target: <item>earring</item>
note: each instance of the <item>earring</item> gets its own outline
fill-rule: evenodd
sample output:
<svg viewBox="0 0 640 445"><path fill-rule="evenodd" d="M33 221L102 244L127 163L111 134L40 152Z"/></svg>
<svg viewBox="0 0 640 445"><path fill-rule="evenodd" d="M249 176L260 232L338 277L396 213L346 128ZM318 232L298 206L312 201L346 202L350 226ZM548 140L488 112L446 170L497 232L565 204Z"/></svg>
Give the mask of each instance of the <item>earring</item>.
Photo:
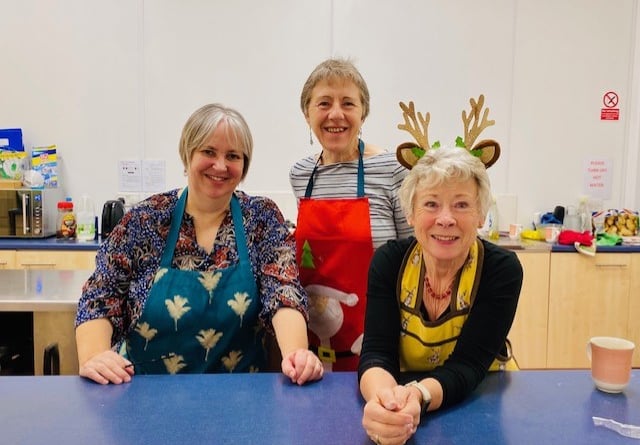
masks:
<svg viewBox="0 0 640 445"><path fill-rule="evenodd" d="M362 136L362 127L360 127L358 136L359 136L360 139Z"/></svg>
<svg viewBox="0 0 640 445"><path fill-rule="evenodd" d="M313 146L313 136L311 128L309 129L310 133L310 145Z"/></svg>

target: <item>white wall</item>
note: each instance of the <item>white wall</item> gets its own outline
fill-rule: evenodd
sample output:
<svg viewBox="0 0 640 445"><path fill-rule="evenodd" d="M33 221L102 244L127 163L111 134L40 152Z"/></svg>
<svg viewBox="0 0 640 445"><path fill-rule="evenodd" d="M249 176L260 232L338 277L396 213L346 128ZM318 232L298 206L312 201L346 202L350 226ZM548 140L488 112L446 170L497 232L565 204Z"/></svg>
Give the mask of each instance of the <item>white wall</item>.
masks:
<svg viewBox="0 0 640 445"><path fill-rule="evenodd" d="M490 172L495 192L517 196L518 222L529 223L531 213L573 203L582 192L582 161L587 156L610 156L614 166L612 196L604 206L640 208L640 195L632 193L640 166L637 113L630 105L638 102L638 9L636 0L492 0L487 2L418 0L271 0L267 1L157 0L20 0L1 0L0 52L3 68L0 83L0 128L22 127L26 146L56 144L64 162L63 181L72 197L87 191L100 203L118 193L117 161L125 159L165 159L167 188L184 185L183 169L176 151L181 127L190 113L204 103L218 101L238 108L247 118L257 143L252 167L242 189L275 197L287 217L295 218L295 203L288 185L288 169L294 161L318 148L308 146L309 132L298 106L300 89L312 67L331 54L353 58L370 86L372 101L371 114L363 129L364 139L392 150L411 136L395 127L402 120L398 101L414 100L418 109L431 112L430 139L450 143L462 133L461 114L471 96L484 93L495 124L482 135L499 140L504 153ZM620 94L620 122L606 122L599 119L602 95L612 89Z"/></svg>

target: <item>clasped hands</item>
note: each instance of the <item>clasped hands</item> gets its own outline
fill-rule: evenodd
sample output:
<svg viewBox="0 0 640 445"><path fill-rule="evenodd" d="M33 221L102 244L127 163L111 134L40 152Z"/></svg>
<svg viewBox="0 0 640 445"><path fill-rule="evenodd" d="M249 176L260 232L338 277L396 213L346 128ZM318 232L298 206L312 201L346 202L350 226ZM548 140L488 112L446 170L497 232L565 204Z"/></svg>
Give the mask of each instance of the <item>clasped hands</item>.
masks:
<svg viewBox="0 0 640 445"><path fill-rule="evenodd" d="M379 445L404 445L416 431L420 421L421 409L420 401L413 391L401 384L390 388L381 388L376 393L376 397L371 398L365 405L363 415L362 424L366 432L373 442Z"/></svg>

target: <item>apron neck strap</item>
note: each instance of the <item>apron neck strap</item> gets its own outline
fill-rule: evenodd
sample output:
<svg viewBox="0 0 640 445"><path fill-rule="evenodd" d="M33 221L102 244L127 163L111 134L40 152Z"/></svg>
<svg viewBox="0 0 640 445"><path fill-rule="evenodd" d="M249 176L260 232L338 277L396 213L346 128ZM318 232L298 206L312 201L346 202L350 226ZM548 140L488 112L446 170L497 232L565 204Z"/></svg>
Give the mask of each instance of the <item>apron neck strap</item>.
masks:
<svg viewBox="0 0 640 445"><path fill-rule="evenodd" d="M176 244L178 239L180 226L186 205L186 201L188 194L188 187L185 187L181 192L177 203L172 213L170 230L167 238L166 243L161 260L160 265L162 267L170 268Z"/></svg>
<svg viewBox="0 0 640 445"><path fill-rule="evenodd" d="M359 153L358 161L357 184L357 197L359 198L364 197L364 166L363 162L364 148L364 142L359 138L358 147L358 155ZM310 176L305 192L305 198L309 198L311 197L314 184L314 178L317 172L318 166L322 158L322 154L318 159Z"/></svg>
<svg viewBox="0 0 640 445"><path fill-rule="evenodd" d="M179 234L188 195L188 187L185 187L180 194L177 204L172 213L170 229L160 263L160 267L170 268ZM230 206L235 233L239 259L240 263L244 265L250 264L245 234L243 224L242 213L240 205L236 196L232 194Z"/></svg>

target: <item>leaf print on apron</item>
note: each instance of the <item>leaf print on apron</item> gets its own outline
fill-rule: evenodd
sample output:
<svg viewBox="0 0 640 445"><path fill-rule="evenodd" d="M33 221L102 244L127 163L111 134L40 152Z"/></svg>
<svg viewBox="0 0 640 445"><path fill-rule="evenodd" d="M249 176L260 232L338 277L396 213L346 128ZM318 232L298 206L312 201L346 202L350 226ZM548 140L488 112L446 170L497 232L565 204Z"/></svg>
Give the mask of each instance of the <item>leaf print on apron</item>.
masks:
<svg viewBox="0 0 640 445"><path fill-rule="evenodd" d="M135 370L139 374L212 373L258 371L264 367L265 355L262 339L263 330L258 327L259 297L249 257L243 225L240 204L234 194L231 200L231 210L239 261L236 265L212 271L196 271L175 269L171 267L176 243L178 239L188 192L185 187L172 214L171 226L159 268L154 278L145 307L135 327L126 339L126 352L129 359L137 364Z"/></svg>
<svg viewBox="0 0 640 445"><path fill-rule="evenodd" d="M353 371L357 369L363 333L368 269L373 253L373 246L368 198L364 195L364 165L363 160L364 144L360 139L356 198L324 199L311 199L317 165L311 174L304 197L299 202L297 226L295 233L300 280L309 296L309 343L323 362L325 370Z"/></svg>

